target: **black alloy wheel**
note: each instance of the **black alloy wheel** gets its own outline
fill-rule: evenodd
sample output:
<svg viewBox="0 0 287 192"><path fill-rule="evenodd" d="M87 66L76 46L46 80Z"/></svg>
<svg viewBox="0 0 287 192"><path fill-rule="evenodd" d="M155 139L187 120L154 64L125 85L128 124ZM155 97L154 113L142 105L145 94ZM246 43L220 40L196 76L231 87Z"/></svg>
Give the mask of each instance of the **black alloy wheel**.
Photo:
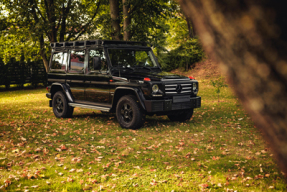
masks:
<svg viewBox="0 0 287 192"><path fill-rule="evenodd" d="M61 97L57 97L55 103L56 101L55 105L57 113L63 113L63 109L64 108L63 104L64 106L63 101Z"/></svg>
<svg viewBox="0 0 287 192"><path fill-rule="evenodd" d="M133 112L132 107L128 104L130 103L126 103L122 105L121 110L121 117L125 123L130 123L132 121L133 117Z"/></svg>
<svg viewBox="0 0 287 192"><path fill-rule="evenodd" d="M57 91L59 92L56 92L53 98L52 103L53 111L56 117L61 118L67 118L72 116L74 108L69 106L68 107L68 102L66 97L62 91Z"/></svg>
<svg viewBox="0 0 287 192"><path fill-rule="evenodd" d="M145 120L145 115L141 107L138 102L136 97L132 95L126 95L128 96L124 96L118 101L116 109L116 116L118 121L121 126L121 127L131 129L137 129L141 127L144 124Z"/></svg>

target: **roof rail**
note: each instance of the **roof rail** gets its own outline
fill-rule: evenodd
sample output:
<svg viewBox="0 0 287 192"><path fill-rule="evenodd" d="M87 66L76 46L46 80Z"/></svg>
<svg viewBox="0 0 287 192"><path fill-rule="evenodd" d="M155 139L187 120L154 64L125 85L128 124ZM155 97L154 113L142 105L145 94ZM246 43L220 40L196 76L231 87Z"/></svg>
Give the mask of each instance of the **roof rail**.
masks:
<svg viewBox="0 0 287 192"><path fill-rule="evenodd" d="M84 40L82 41L76 41L62 42L58 42L50 43L50 46L53 48L57 48L74 47L79 47L92 46L101 44L101 40Z"/></svg>
<svg viewBox="0 0 287 192"><path fill-rule="evenodd" d="M132 41L124 41L106 40L81 40L83 41L78 41L60 42L56 42L50 43L50 46L53 48L58 48L75 47L82 47L91 46L100 45L115 44L119 44L124 45L122 44L132 45L136 45L147 46L147 44L146 42Z"/></svg>

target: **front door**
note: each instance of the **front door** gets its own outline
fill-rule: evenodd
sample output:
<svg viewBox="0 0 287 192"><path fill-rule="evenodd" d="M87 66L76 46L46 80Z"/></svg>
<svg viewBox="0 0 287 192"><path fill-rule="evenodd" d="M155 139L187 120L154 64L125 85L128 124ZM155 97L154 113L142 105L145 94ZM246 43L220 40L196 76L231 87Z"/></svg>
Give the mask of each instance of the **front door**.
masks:
<svg viewBox="0 0 287 192"><path fill-rule="evenodd" d="M110 83L111 75L109 74L106 59L103 48L95 48L89 50L88 65L88 71L86 75L85 82L85 100L87 101L92 103L90 104L105 106L109 107L111 106L111 102L109 96L110 87ZM94 57L99 57L101 65L99 69L94 69L93 60Z"/></svg>

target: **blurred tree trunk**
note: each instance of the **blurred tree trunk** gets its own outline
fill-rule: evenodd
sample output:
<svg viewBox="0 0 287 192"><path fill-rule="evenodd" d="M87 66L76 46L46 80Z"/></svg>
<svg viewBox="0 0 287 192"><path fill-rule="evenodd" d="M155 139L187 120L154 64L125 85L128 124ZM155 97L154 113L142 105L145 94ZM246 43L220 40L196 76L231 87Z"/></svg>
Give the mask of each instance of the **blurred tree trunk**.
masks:
<svg viewBox="0 0 287 192"><path fill-rule="evenodd" d="M275 1L269 0L260 1L254 0L179 0L181 6L184 11L193 21L206 52L217 60L221 65L222 70L228 76L230 85L231 84L246 110L248 111L256 125L263 132L265 137L270 144L277 158L282 171L287 172L287 66L287 13L282 0Z"/></svg>
<svg viewBox="0 0 287 192"><path fill-rule="evenodd" d="M110 4L110 11L112 22L112 27L114 31L113 32L112 36L114 40L120 40L120 28L119 11L119 0L109 0Z"/></svg>

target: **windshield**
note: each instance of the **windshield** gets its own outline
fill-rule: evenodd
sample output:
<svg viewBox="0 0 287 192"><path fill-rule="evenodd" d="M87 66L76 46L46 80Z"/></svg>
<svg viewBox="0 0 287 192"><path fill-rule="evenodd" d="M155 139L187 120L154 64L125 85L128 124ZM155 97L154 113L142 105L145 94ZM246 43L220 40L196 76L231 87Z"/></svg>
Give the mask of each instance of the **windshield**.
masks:
<svg viewBox="0 0 287 192"><path fill-rule="evenodd" d="M158 66L155 60L151 50L145 50L125 49L108 49L110 59L113 67L128 68L158 68Z"/></svg>

